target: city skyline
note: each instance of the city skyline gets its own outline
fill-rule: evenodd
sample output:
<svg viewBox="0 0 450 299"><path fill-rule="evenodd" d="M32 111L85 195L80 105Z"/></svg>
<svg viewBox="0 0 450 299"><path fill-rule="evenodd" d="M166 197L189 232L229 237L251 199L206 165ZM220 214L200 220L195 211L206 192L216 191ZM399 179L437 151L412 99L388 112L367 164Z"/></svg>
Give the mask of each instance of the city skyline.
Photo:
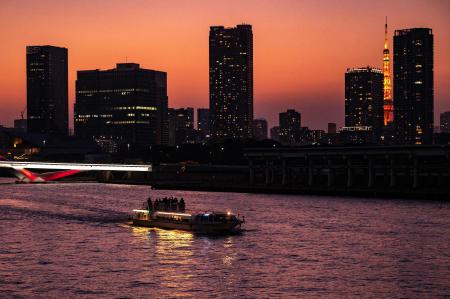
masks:
<svg viewBox="0 0 450 299"><path fill-rule="evenodd" d="M265 117L269 122L269 127L276 125L278 113L292 107L301 112L305 126L312 128L325 128L328 122L335 122L342 127L344 118L344 83L341 76L347 68L368 66L382 67L385 15L389 16L389 45L393 44L392 38L394 30L418 27L432 28L435 36L435 118L450 106L450 90L446 81L450 73L449 63L445 58L445 53L449 53L450 46L445 37L449 34L448 23L445 17L450 4L438 1L427 4L417 2L397 1L387 6L387 2L373 4L348 1L339 8L333 3L321 3L284 1L280 3L266 1L255 7L251 1L241 5L236 1L227 6L199 1L189 5L185 2L153 3L150 10L146 2L133 2L125 6L113 1L106 10L99 2L94 2L92 6L67 4L63 5L50 1L43 1L38 8L33 2L25 8L11 2L4 4L0 19L2 35L8 39L4 54L5 66L0 73L0 101L2 105L0 124L10 126L24 109L26 100L24 50L26 45L48 44L69 48L69 119L72 127L73 115L75 72L82 69L107 68L117 62L138 62L145 68L160 69L168 73L169 107L208 107L208 26L217 25L232 26L243 23L252 24L254 33L255 79L254 118ZM50 7L49 15L55 17L42 20L34 13ZM60 18L62 10L73 8L73 13L65 19ZM353 8L352 17L343 22L344 11ZM328 119L316 117L327 112ZM37 25L29 28L31 20ZM90 14L82 14L88 7ZM178 50L183 44L184 54ZM177 16L177 23L170 23ZM100 21L94 21L99 13ZM124 15L120 20L113 17ZM105 46L109 51L102 53ZM56 26L61 22L65 26ZM334 42L339 37L339 43Z"/></svg>

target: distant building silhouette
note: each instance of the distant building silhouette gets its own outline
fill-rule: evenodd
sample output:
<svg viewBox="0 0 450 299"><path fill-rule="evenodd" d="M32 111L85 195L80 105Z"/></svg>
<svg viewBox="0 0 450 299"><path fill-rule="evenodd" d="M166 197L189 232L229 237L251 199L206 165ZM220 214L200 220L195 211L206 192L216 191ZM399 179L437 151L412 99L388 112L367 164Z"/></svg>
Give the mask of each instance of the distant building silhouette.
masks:
<svg viewBox="0 0 450 299"><path fill-rule="evenodd" d="M194 127L194 109L189 107L187 108L169 108L168 118L169 120L169 145L173 146L186 143L195 143L196 139Z"/></svg>
<svg viewBox="0 0 450 299"><path fill-rule="evenodd" d="M157 144L167 144L167 107L168 103L167 92L167 74L164 72L140 68L139 64L131 63L118 63L116 68L107 70L86 70L77 72L76 91L76 99L74 115L75 121L75 135L80 137L93 138L108 151L115 151L119 147L126 147L129 151L131 147L145 147Z"/></svg>
<svg viewBox="0 0 450 299"><path fill-rule="evenodd" d="M330 134L336 134L337 132L337 127L336 123L328 123L327 133Z"/></svg>
<svg viewBox="0 0 450 299"><path fill-rule="evenodd" d="M412 29L396 30L394 37L394 122L396 142L400 144L431 144L433 131L433 37L432 30L427 28L414 28Z"/></svg>
<svg viewBox="0 0 450 299"><path fill-rule="evenodd" d="M253 37L251 25L237 25L237 27L231 28L226 28L222 26L214 26L210 27L209 39L209 77L211 136L216 139L233 138L247 138L252 136L253 112Z"/></svg>
<svg viewBox="0 0 450 299"><path fill-rule="evenodd" d="M443 133L450 133L450 111L448 111L440 114L440 132Z"/></svg>
<svg viewBox="0 0 450 299"><path fill-rule="evenodd" d="M301 131L301 113L293 109L289 109L285 112L279 113L279 129L280 127L279 136L280 142L284 144L295 144L299 142Z"/></svg>
<svg viewBox="0 0 450 299"><path fill-rule="evenodd" d="M198 108L197 111L197 129L200 141L204 141L205 140L209 137L210 133L210 113L208 108Z"/></svg>
<svg viewBox="0 0 450 299"><path fill-rule="evenodd" d="M67 48L46 45L44 46L26 46L26 53L27 89L27 131L31 133L37 133L59 135L64 136L68 134L68 52Z"/></svg>
<svg viewBox="0 0 450 299"><path fill-rule="evenodd" d="M275 141L280 142L280 128L279 126L275 126L270 129L270 139L271 139Z"/></svg>
<svg viewBox="0 0 450 299"><path fill-rule="evenodd" d="M268 127L267 120L262 118L258 119L255 119L253 122L253 137L257 140L264 140L268 138Z"/></svg>
<svg viewBox="0 0 450 299"><path fill-rule="evenodd" d="M383 70L370 67L364 67L362 68L355 68L347 69L345 76L345 127L351 127L340 131L345 132L358 132L360 135L363 131L373 136L367 139L377 143L381 142L381 138L383 131L384 120L383 97Z"/></svg>
<svg viewBox="0 0 450 299"><path fill-rule="evenodd" d="M19 130L23 132L27 132L27 120L22 118L23 119L15 119L14 122L14 129L15 129Z"/></svg>

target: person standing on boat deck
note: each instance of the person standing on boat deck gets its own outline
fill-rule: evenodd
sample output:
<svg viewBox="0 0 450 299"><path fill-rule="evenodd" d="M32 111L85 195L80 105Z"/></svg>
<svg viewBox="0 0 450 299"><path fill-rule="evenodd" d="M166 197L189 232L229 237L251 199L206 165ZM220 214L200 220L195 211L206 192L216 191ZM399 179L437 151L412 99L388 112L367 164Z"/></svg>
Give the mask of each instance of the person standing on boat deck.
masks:
<svg viewBox="0 0 450 299"><path fill-rule="evenodd" d="M164 211L167 211L168 209L168 199L169 198L165 197L163 202L164 206Z"/></svg>
<svg viewBox="0 0 450 299"><path fill-rule="evenodd" d="M181 212L185 212L185 203L183 198L181 198L178 204L179 210Z"/></svg>
<svg viewBox="0 0 450 299"><path fill-rule="evenodd" d="M174 211L178 211L178 207L179 203L178 198L175 198L174 200L173 209Z"/></svg>
<svg viewBox="0 0 450 299"><path fill-rule="evenodd" d="M148 211L151 212L153 211L153 205L151 197L150 196L147 200L147 203Z"/></svg>

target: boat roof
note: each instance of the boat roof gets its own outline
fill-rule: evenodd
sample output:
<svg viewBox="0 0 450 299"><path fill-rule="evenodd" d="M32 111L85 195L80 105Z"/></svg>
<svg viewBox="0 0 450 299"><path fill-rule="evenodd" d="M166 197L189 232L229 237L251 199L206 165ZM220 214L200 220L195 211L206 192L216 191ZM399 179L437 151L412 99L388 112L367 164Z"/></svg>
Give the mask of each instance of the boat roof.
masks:
<svg viewBox="0 0 450 299"><path fill-rule="evenodd" d="M133 212L140 213L149 213L149 211L148 210L134 209L133 208Z"/></svg>
<svg viewBox="0 0 450 299"><path fill-rule="evenodd" d="M221 214L234 215L236 214L229 212L231 211L205 211L201 212L185 213L174 212L166 211L155 211L155 213L166 215L183 216L187 216L198 215ZM140 209L134 209L133 212L138 213L144 213L148 214L149 212L148 210Z"/></svg>

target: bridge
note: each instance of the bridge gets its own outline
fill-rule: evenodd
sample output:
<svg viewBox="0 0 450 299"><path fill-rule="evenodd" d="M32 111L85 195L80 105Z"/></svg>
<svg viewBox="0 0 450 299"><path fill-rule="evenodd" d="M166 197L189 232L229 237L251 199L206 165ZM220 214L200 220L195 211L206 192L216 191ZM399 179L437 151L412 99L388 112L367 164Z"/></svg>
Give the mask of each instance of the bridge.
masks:
<svg viewBox="0 0 450 299"><path fill-rule="evenodd" d="M0 161L0 168L6 168L11 170L14 175L18 178L20 182L24 182L28 183L52 181L84 171L109 171L136 172L152 172L152 165L128 164L99 164L77 163L63 163L41 162L29 162L7 161ZM28 169L51 170L61 170L56 172L38 173L32 172Z"/></svg>
<svg viewBox="0 0 450 299"><path fill-rule="evenodd" d="M248 183L254 189L274 192L278 190L297 192L321 194L389 194L394 196L401 195L443 198L450 198L450 145L412 145L410 146L376 146L344 147L317 147L262 149L248 149L245 154L249 162L248 171Z"/></svg>

